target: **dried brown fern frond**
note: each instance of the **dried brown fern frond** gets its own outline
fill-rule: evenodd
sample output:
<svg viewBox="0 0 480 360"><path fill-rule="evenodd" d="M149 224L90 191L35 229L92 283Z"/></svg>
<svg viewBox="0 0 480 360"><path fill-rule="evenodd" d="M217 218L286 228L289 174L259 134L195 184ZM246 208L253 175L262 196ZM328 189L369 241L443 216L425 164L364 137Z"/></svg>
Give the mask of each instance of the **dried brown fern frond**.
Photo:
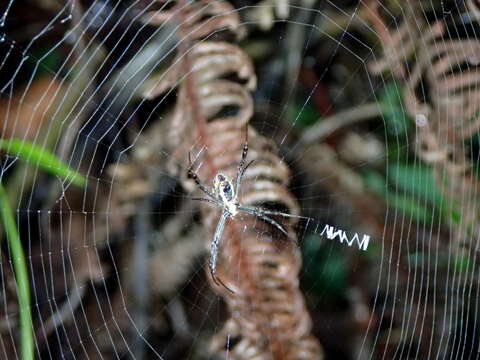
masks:
<svg viewBox="0 0 480 360"><path fill-rule="evenodd" d="M214 33L220 29L227 29L239 37L244 36L244 29L240 28L238 15L234 8L227 2L223 1L199 0L193 1L176 2L167 1L165 5L175 4L168 10L162 9L147 13L144 17L144 21L151 25L160 25L167 21L180 22L181 26L185 28L183 25L185 21L189 24L187 32L183 34L186 38L197 39L205 37ZM161 4L166 1L156 1Z"/></svg>
<svg viewBox="0 0 480 360"><path fill-rule="evenodd" d="M196 163L201 164L197 172L204 183L210 183L218 172L234 177L245 139L245 131L248 131L249 152L248 159L256 162L247 170L243 178L240 202L249 205L269 206L298 215L297 201L288 190L289 169L276 154L275 146L247 125L253 113L253 104L249 91L255 87L256 79L251 62L241 49L227 42L198 41L209 34L205 29L212 33L226 28L237 34L241 34L236 13L225 1L214 2L222 12L213 12L206 9L212 2L200 1L189 9L186 2L180 1L169 12L180 25L178 36L181 40L177 57L169 73L160 77L156 85L147 91L148 96L153 97L180 82L176 107L169 126L168 143L173 152L171 159L171 171L180 176L185 189L193 190L195 185L186 176L189 151L198 156ZM211 349L218 353L228 352L232 359L320 359L322 353L318 343L310 334L310 319L299 287L298 275L301 263L300 253L296 244L289 242L286 236L257 218L246 216L228 220L220 245L217 272L222 281L234 294L221 287L213 287L223 296L229 307L231 316L222 331L215 336ZM215 207L202 206L202 220L212 235L220 214ZM275 219L294 237L295 220ZM227 80L226 76L234 74L240 81ZM193 10L203 15L196 17L189 16ZM211 243L210 235L205 241L206 247ZM211 21L217 15L223 21ZM233 336L236 341L228 343Z"/></svg>
<svg viewBox="0 0 480 360"><path fill-rule="evenodd" d="M442 21L437 21L431 24L427 24L423 16L415 15L423 13L408 2L406 8L406 16L401 25L392 31L388 30L378 13L378 1L369 6L369 19L377 32L381 41L383 49L383 57L370 64L370 70L376 74L390 70L400 80L405 82L405 104L410 115L415 118L419 114L425 116L434 128L439 131L439 136L445 136L452 143L459 139L468 138L480 128L480 121L476 115L480 106L480 92L477 88L480 77L479 59L480 42L475 39L457 39L451 38L451 34L446 32L446 24ZM422 92L428 92L428 101L419 98L418 92L421 80L428 86ZM413 61L413 66L410 70L407 66L407 61Z"/></svg>
<svg viewBox="0 0 480 360"><path fill-rule="evenodd" d="M192 63L192 70L197 74L196 79L197 84L208 82L209 80L218 78L226 74L236 73L239 78L248 81L247 89L254 89L256 85L252 67L250 62L244 53L237 47L226 42L216 41L218 42L205 41L192 48L189 53ZM173 65L169 67L168 72L152 79L153 86L146 91L145 97L151 99L156 97L175 85L179 80L181 72L181 57L177 56Z"/></svg>
<svg viewBox="0 0 480 360"><path fill-rule="evenodd" d="M405 78L405 69L404 65L405 61L415 49L415 41L413 37L408 23L401 24L395 32L390 32L379 15L378 6L378 2L374 1L367 7L366 13L381 42L383 49L383 56L370 63L369 66L370 71L375 74L380 74L386 71L391 71L397 78Z"/></svg>
<svg viewBox="0 0 480 360"><path fill-rule="evenodd" d="M436 113L432 119L436 124L440 136L444 136L452 142L471 137L480 127L480 120L477 115L480 105L480 92L477 88L480 77L479 59L480 42L475 40L450 39L445 33L443 23L437 23L430 29L439 29L422 42L418 52L416 65L407 83L407 96L416 97L414 93L423 78L428 85L430 104L420 103L420 107L425 109L428 104L430 108L429 113ZM413 117L417 112L418 108L409 106L407 109Z"/></svg>
<svg viewBox="0 0 480 360"><path fill-rule="evenodd" d="M477 0L466 0L467 8L468 8L472 14L477 20L480 19L480 2Z"/></svg>
<svg viewBox="0 0 480 360"><path fill-rule="evenodd" d="M385 36L379 36L384 52L394 52L390 62L384 57L379 61L383 66L370 68L383 74L390 72L403 90L403 102L416 127L414 134L414 149L419 158L429 165L444 199L442 211L447 210L448 215L442 217L441 222L451 228L446 234L443 227L418 227L418 233L408 231L407 236L398 231L392 231L394 243L399 244L406 240L411 242L414 237L435 239L426 245L429 253L444 254L449 257L458 258L475 251L476 233L479 225L477 200L480 188L465 146L465 141L478 131L480 123L478 116L480 99L477 87L480 73L478 55L480 42L474 36L466 39L458 37L457 27L468 32L468 24L453 23L454 15L443 18L425 15L423 3L414 1L402 2L403 24L391 31L374 11L370 13L370 20L378 34L380 27L389 33ZM422 311L431 336L429 345L416 331L412 331L412 338L418 339L420 357L429 358L431 349L438 349L437 355L451 352L450 348L431 342L443 338L443 333L453 331L458 324L455 319L445 327L438 326L445 314L437 309L443 308L445 313L460 313L463 302L450 301L445 295L451 290L438 294L434 289L427 289L427 295L434 291L434 307L429 304L432 295L410 302L409 311L414 314ZM447 287L456 289L477 288L478 274L468 271L472 283L460 282L443 264L432 266L427 264L421 270L436 277L438 283L445 283ZM397 291L400 297L412 291L412 299L417 285L395 283L406 289ZM390 314L386 305L386 318L393 317L391 324L400 323L394 312ZM383 356L388 358L398 347L389 349L386 344ZM431 7L437 6L441 12L443 4L430 2ZM388 290L389 284L380 284L379 288ZM399 262L407 257L399 251ZM467 17L462 14L462 18L454 18L458 23ZM469 1L470 6L479 1Z"/></svg>
<svg viewBox="0 0 480 360"><path fill-rule="evenodd" d="M424 17L419 4L407 1L402 25L392 31L388 30L378 14L378 2L370 4L369 19L378 33L383 35L379 36L384 50L384 57L372 64L371 70L376 73L390 70L398 80L404 83L404 102L407 112L414 120L417 127L415 143L417 155L427 163L432 165L438 184L444 195L452 201L461 203L462 222L469 224L476 223L477 209L471 203L458 200L463 198L467 199L478 193L479 185L472 173L472 167L467 155L464 142L480 129L480 119L478 115L480 108L480 92L478 88L480 77L479 57L480 41L474 38L465 39L452 37L452 33L447 30L447 25L442 19L429 24Z"/></svg>
<svg viewBox="0 0 480 360"><path fill-rule="evenodd" d="M462 217L462 224L476 224L478 209L469 202L461 199L468 199L478 193L479 185L472 171L472 165L467 155L464 140L471 137L480 127L480 120L477 115L480 108L480 92L476 88L480 74L479 68L471 63L480 49L480 42L473 40L452 40L443 38L433 38L422 47L421 56L407 84L404 95L407 110L411 116L415 118L418 130L416 135L417 153L425 162L432 165L439 185L446 197L459 204ZM420 80L428 85L430 102L422 102L415 93L415 89L420 86ZM460 237L466 236L461 230ZM464 239L458 239L461 244Z"/></svg>
<svg viewBox="0 0 480 360"><path fill-rule="evenodd" d="M256 6L251 8L248 15L249 20L259 24L260 28L264 30L270 30L273 26L276 18L286 19L289 16L290 8L289 0L262 0ZM302 5L306 7L312 4L303 4Z"/></svg>

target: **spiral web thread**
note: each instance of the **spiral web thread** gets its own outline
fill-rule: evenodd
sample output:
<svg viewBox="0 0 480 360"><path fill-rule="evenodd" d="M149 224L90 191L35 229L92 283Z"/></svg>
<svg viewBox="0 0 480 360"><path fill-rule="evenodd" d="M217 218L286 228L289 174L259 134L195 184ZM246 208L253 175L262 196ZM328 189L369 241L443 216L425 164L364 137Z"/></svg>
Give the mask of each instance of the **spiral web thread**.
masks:
<svg viewBox="0 0 480 360"><path fill-rule="evenodd" d="M17 137L47 148L89 179L84 190L2 152L2 182L8 190L29 266L36 357L41 358L194 358L210 356L244 359L305 359L341 357L363 359L479 359L478 206L478 152L470 143L478 134L478 1L402 1L350 3L272 0L239 2L209 1L108 1L28 2L29 12L21 1L9 0L2 5L0 58L2 138ZM253 217L230 220L224 231L217 273L234 294L214 284L207 276L205 257L219 215L216 208L199 205L190 199L196 187L185 175L190 151L202 180L208 184L218 171L234 176L247 130L250 149L248 160L257 160L245 173L240 202L311 217L298 223L276 218L304 246L303 276L315 278L299 290L300 250L267 224ZM11 254L4 243L1 262L0 342L2 358L20 358L17 294ZM276 29L281 22L286 32L275 36L278 45L297 55L285 58L285 86L272 66L254 69L245 40ZM380 168L388 179L391 162L418 170L428 168L435 181L413 177L405 183L395 182L393 198L368 187L363 171ZM410 134L384 134L391 102L384 103L379 92L390 84L394 85L401 110L400 123L414 125ZM407 185L417 184L411 195L416 209L428 205L424 188L437 187L442 203L431 205L431 223L400 206ZM366 255L356 247L320 235L327 223L350 234L368 234L372 237ZM313 103L325 120L303 131L298 126ZM314 272L315 261L326 260L347 272L343 281L326 266ZM346 288L336 307L326 300L339 282ZM388 154L392 146L411 153L408 159ZM311 258L307 252L312 240L320 250ZM298 107L292 107L301 86L304 92ZM282 100L276 99L277 87L284 87ZM321 58L323 62L312 70L308 64Z"/></svg>

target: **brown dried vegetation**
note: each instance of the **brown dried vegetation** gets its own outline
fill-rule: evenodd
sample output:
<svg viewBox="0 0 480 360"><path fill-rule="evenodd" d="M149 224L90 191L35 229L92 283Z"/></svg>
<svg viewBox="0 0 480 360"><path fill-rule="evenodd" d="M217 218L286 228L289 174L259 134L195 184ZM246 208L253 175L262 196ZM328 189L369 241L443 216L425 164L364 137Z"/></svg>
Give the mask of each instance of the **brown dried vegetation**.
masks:
<svg viewBox="0 0 480 360"><path fill-rule="evenodd" d="M403 22L397 29L389 30L379 14L380 3L372 1L367 14L382 43L383 57L371 63L370 70L375 74L391 71L396 78L404 84L403 98L407 112L415 121L416 128L415 150L419 157L432 167L436 175L436 179L444 195L451 201L460 203L462 215L462 222L457 228L457 241L461 244L468 244L470 235L465 233L465 228L476 223L478 209L473 203L465 200L478 194L479 184L473 171L464 142L480 130L480 121L478 114L480 107L480 93L477 86L480 76L479 58L480 44L477 39L454 38L444 19L428 24L424 18L421 5L408 1ZM474 2L470 2L469 6L474 7Z"/></svg>
<svg viewBox="0 0 480 360"><path fill-rule="evenodd" d="M174 149L170 164L171 173L181 177L185 189L193 190L195 185L185 177L189 151L198 156L195 163L203 165L197 170L201 179L208 185L218 171L234 177L244 141L246 125L254 112L250 92L255 87L256 79L251 62L241 49L227 42L205 40L205 36L226 28L238 37L244 36L236 12L225 2L198 1L192 6L185 6L186 2L179 2L165 14L153 17L155 25L175 17L181 24L178 36L181 40L178 53L168 73L161 76L153 87L147 90L146 96L153 98L179 82L177 104L169 126L169 148ZM221 243L217 271L220 278L234 293L215 286L215 290L223 296L229 307L230 315L222 331L215 336L210 349L217 353L229 352L229 357L237 359L321 359L321 351L317 342L310 334L310 318L298 287L298 277L301 261L298 248L275 230L255 218L247 217L228 221ZM276 154L274 145L248 126L249 160L256 160L244 175L240 202L251 205L273 205L294 214L298 213L297 202L288 189L289 170ZM202 218L211 234L205 238L205 247L209 245L219 217L217 209L202 205ZM288 220L281 223L293 237L295 222ZM234 115L226 115L221 111L228 107L236 109ZM227 80L233 73L239 81Z"/></svg>

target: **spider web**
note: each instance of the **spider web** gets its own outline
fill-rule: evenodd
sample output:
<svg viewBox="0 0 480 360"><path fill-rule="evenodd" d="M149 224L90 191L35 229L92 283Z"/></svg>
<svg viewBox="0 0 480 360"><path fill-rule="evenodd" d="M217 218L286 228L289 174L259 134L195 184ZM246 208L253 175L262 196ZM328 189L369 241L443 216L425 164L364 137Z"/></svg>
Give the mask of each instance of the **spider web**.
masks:
<svg viewBox="0 0 480 360"><path fill-rule="evenodd" d="M406 39L386 49L414 5L396 0L379 6L378 17L373 16L374 1L231 1L250 35L240 44L253 58L258 78L253 126L278 146L281 156L291 169L290 188L299 200L302 216L309 217L297 225L303 260L300 282L312 320L312 333L320 340L327 359L480 359L478 306L479 302L477 196L475 185L479 144L476 130L452 144L452 133L431 130L441 145L451 145L450 158L465 157L473 169L471 182L449 171L456 163L428 162L417 144L425 125L435 122L433 112L446 113L442 121L459 133L469 126L449 114L449 98L440 103L424 78L413 91L425 103L433 104L432 114L419 110L414 118L402 95L421 50L429 42L422 35L412 54L408 47L422 33L434 29L435 22L443 22L447 30L433 44L439 48L448 41L465 40L457 50L457 68L439 74L439 81L469 74L479 61L474 54L465 65L461 52L469 52L477 38L477 2L421 1L416 5L417 17L426 23L409 23ZM154 101L141 96L155 72L169 69L176 48L175 25L153 28L141 21L149 10L159 8L156 1L7 1L1 6L0 71L2 138L17 137L53 151L67 164L89 178L87 190L50 175L8 154L2 154L2 180L10 194L29 269L36 358L135 358L190 359L207 358L210 337L221 329L227 313L221 298L212 291L206 280L205 233L188 195L166 168L173 155L157 138L144 136L148 129L168 117L176 98L170 93ZM19 318L12 254L4 243L1 262L1 358L20 358ZM129 158L133 151L148 160L145 175L155 179L155 189L145 188ZM119 166L132 181L125 182L111 175ZM365 249L352 240L355 234L371 239ZM462 90L464 97L472 95L478 90L474 81ZM451 177L460 185L455 190L444 183ZM407 69L400 77L396 72L399 62ZM383 71L371 70L386 58ZM381 18L385 27L374 22Z"/></svg>

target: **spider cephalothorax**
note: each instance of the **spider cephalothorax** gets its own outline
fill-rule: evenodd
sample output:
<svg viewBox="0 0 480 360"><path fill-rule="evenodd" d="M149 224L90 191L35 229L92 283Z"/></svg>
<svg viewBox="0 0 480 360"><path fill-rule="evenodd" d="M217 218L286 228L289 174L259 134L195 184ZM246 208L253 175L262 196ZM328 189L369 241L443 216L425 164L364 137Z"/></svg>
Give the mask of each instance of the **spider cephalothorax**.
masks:
<svg viewBox="0 0 480 360"><path fill-rule="evenodd" d="M243 148L241 160L238 165L235 183L230 177L221 173L216 174L213 180L213 189L209 190L201 181L198 176L193 170L193 164L189 155L190 165L187 170L188 176L194 180L197 185L209 198L196 198L196 200L204 201L222 208L222 213L215 231L213 239L210 245L211 256L209 263L210 272L215 283L222 285L232 291L216 278L216 266L218 251L218 247L222 236L227 218L234 218L240 211L255 216L272 225L288 237L290 236L285 229L277 222L266 215L300 218L303 217L265 209L258 207L242 205L238 202L238 197L240 190L242 177L246 170L253 162L253 160L245 164L248 151L248 143L246 138Z"/></svg>

